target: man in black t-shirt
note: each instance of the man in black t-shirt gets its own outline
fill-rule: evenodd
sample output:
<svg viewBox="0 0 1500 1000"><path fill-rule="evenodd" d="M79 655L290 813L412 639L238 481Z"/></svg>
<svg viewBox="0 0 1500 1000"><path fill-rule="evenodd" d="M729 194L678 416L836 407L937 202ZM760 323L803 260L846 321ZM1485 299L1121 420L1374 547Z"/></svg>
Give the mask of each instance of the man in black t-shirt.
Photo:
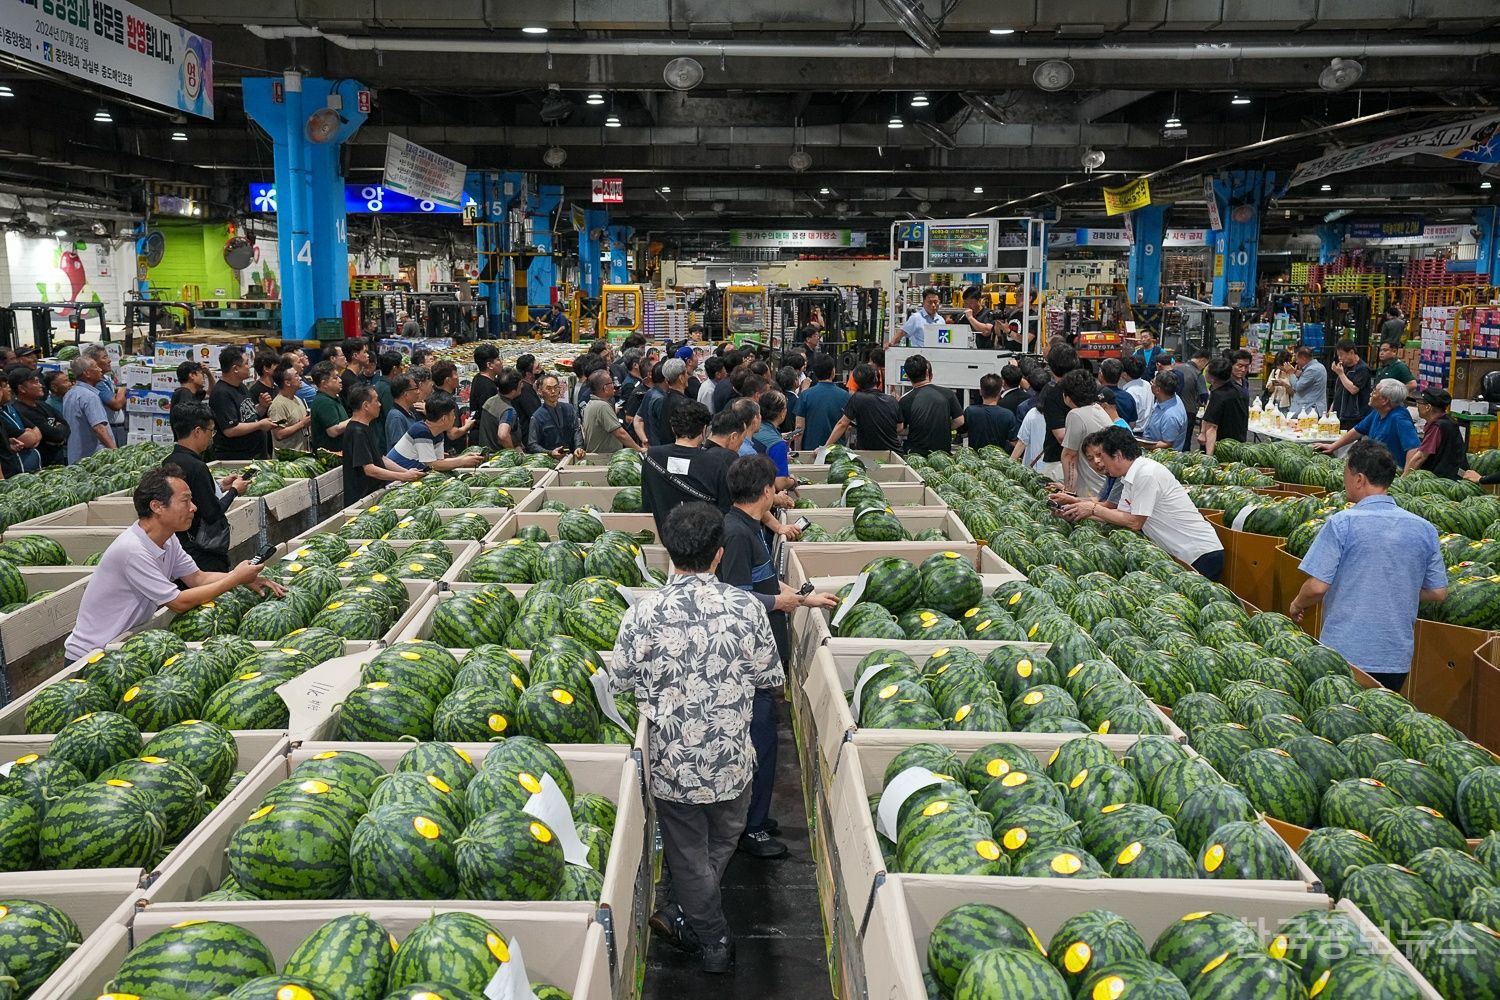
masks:
<svg viewBox="0 0 1500 1000"><path fill-rule="evenodd" d="M835 425L826 442L809 442L814 447L832 447L851 426L857 435L855 447L865 450L899 450L902 425L902 413L899 402L893 397L877 390L878 372L873 365L867 363L857 366L853 374L856 390L845 402L843 414Z"/></svg>
<svg viewBox="0 0 1500 1000"><path fill-rule="evenodd" d="M951 452L953 432L963 426L962 406L953 390L931 384L930 365L923 355L917 354L908 358L905 364L906 371L914 387L900 398L899 408L907 433L907 452L911 454L928 454L932 452Z"/></svg>
<svg viewBox="0 0 1500 1000"><path fill-rule="evenodd" d="M221 376L210 394L209 401L216 425L213 448L215 460L251 460L269 456L271 432L274 422L258 413L244 385L250 374L250 365L242 348L227 347L220 351Z"/></svg>
<svg viewBox="0 0 1500 1000"><path fill-rule="evenodd" d="M979 384L981 404L966 407L963 417L963 425L970 446L977 449L990 444L1006 449L1007 453L1014 447L1018 423L1013 412L1002 405L1000 401L1002 377L991 372L982 377Z"/></svg>
<svg viewBox="0 0 1500 1000"><path fill-rule="evenodd" d="M279 355L266 351L260 351L255 356L252 363L256 378L244 386L248 397L254 406L257 416L261 418L269 416L270 404L280 392L279 382L275 378L275 372L280 363ZM265 457L270 457L271 452L267 450Z"/></svg>
<svg viewBox="0 0 1500 1000"><path fill-rule="evenodd" d="M172 398L169 409L174 409L179 405L186 402L206 402L208 398L209 372L207 366L195 361L184 361L177 367L177 378L179 385Z"/></svg>
<svg viewBox="0 0 1500 1000"><path fill-rule="evenodd" d="M66 446L71 427L44 403L46 393L37 370L18 364L7 371L7 379L11 388L13 404L27 426L36 428L42 436L37 446L42 467L66 465Z"/></svg>
<svg viewBox="0 0 1500 1000"><path fill-rule="evenodd" d="M1246 441L1248 434L1248 403L1233 381L1233 363L1229 358L1217 357L1210 361L1206 371L1211 389L1202 420L1202 439L1205 453L1211 456L1217 441L1226 440Z"/></svg>
<svg viewBox="0 0 1500 1000"><path fill-rule="evenodd" d="M723 510L719 493L717 472L703 448L703 434L709 423L708 409L693 401L674 410L672 428L673 442L649 448L643 458L641 490L643 511L653 514L659 536L671 511L682 504L695 501L709 503Z"/></svg>
<svg viewBox="0 0 1500 1000"><path fill-rule="evenodd" d="M380 489L388 482L411 482L422 478L426 471L418 469L403 470L387 460L370 426L380 415L380 398L372 385L364 383L352 387L346 399L352 412L340 441L342 445L344 505L352 505Z"/></svg>
<svg viewBox="0 0 1500 1000"><path fill-rule="evenodd" d="M1059 384L1062 376L1078 367L1076 350L1068 344L1059 342L1048 349L1047 364L1052 374L1051 381L1039 392L1035 405L1041 410L1045 423L1042 455L1038 470L1049 479L1060 482L1062 478L1062 440L1069 408L1064 398Z"/></svg>
<svg viewBox="0 0 1500 1000"><path fill-rule="evenodd" d="M495 394L498 378L503 366L500 360L498 349L492 344L482 343L474 348L473 356L477 371L471 383L469 405L471 412L477 420L487 400Z"/></svg>

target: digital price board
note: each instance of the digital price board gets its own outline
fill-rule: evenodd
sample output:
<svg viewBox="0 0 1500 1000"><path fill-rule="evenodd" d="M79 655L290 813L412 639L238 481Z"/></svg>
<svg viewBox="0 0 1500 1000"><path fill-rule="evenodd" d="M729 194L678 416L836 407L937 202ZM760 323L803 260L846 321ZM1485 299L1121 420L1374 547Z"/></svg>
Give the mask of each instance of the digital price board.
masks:
<svg viewBox="0 0 1500 1000"><path fill-rule="evenodd" d="M996 237L994 221L945 221L929 223L927 229L927 246L926 265L928 271L988 271L993 269L995 261Z"/></svg>

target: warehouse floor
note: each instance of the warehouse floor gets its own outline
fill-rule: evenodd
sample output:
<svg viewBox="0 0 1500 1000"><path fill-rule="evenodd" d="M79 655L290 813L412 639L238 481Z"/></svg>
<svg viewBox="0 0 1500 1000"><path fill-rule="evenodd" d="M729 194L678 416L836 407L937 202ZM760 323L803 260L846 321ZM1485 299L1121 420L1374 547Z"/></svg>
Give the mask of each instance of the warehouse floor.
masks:
<svg viewBox="0 0 1500 1000"><path fill-rule="evenodd" d="M737 965L728 976L704 975L698 961L653 938L647 960L643 1000L687 1000L711 996L718 1000L782 996L813 1000L831 997L829 974L798 763L786 704L780 704L781 735L778 753L778 771L772 813L782 828L781 838L791 850L788 857L774 861L757 861L736 853L725 876L724 905L737 945Z"/></svg>

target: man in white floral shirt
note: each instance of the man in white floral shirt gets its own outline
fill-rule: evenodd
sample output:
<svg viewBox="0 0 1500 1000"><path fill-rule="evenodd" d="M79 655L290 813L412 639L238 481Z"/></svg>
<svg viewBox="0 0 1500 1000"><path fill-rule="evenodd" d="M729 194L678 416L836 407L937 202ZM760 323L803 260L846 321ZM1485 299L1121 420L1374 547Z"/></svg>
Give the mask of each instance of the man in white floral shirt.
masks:
<svg viewBox="0 0 1500 1000"><path fill-rule="evenodd" d="M673 573L662 589L644 594L624 616L614 651L612 685L617 691L634 690L640 711L650 722L651 787L677 903L653 914L651 925L677 947L701 951L705 972L724 973L732 966L734 949L721 901L720 881L745 827L756 757L749 732L756 689L783 686L784 676L766 609L751 594L717 580L713 574L723 554L723 515L712 505L691 502L673 509L661 534L673 562Z"/></svg>

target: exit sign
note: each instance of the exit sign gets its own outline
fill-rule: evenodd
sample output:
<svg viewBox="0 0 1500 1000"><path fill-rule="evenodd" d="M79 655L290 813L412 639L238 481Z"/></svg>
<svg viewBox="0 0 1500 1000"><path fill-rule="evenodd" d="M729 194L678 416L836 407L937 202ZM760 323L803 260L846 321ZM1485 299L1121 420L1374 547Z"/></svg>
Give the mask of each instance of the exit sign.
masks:
<svg viewBox="0 0 1500 1000"><path fill-rule="evenodd" d="M623 178L597 178L592 180L592 202L596 204L618 204L623 203Z"/></svg>

